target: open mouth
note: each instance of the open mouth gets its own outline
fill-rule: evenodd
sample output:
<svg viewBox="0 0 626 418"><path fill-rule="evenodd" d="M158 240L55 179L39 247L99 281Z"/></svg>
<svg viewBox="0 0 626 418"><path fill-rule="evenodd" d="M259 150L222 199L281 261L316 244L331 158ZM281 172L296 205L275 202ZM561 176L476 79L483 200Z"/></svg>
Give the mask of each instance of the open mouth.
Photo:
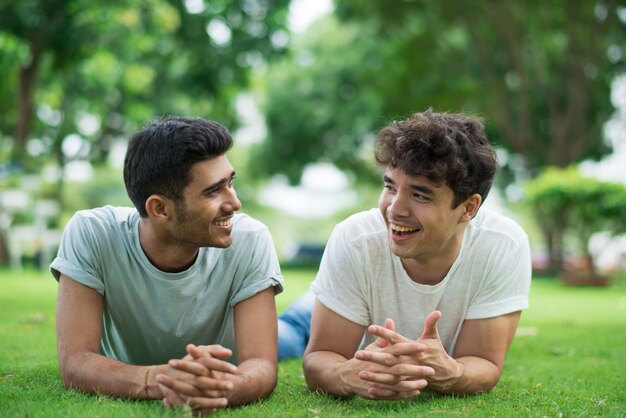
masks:
<svg viewBox="0 0 626 418"><path fill-rule="evenodd" d="M217 226L223 227L227 227L231 225L232 223L232 218L226 218L228 219L224 219L216 221L213 223Z"/></svg>
<svg viewBox="0 0 626 418"><path fill-rule="evenodd" d="M418 231L418 230L419 229L410 227L398 225L391 223L390 226L393 235L396 236L407 236L412 234Z"/></svg>

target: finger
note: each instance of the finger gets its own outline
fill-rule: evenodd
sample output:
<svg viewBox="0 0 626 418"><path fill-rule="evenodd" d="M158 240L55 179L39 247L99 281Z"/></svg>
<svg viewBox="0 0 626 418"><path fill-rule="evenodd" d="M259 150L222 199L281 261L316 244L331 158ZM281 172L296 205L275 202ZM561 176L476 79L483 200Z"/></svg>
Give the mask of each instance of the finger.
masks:
<svg viewBox="0 0 626 418"><path fill-rule="evenodd" d="M406 364L399 364L386 368L383 370L361 370L358 375L361 379L372 382L389 384L399 380L414 379L421 379L433 376L435 375L435 370L429 366L425 366Z"/></svg>
<svg viewBox="0 0 626 418"><path fill-rule="evenodd" d="M427 350L427 345L412 341L407 343L400 343L388 346L380 351L360 350L355 353L355 358L367 361L372 361L372 359L386 355L390 355L394 357L407 356L414 356Z"/></svg>
<svg viewBox="0 0 626 418"><path fill-rule="evenodd" d="M163 374L158 374L156 379L160 386L162 386L170 390L186 396L202 396L202 392L192 384Z"/></svg>
<svg viewBox="0 0 626 418"><path fill-rule="evenodd" d="M170 389L181 393L187 396L197 396L220 397L226 396L226 392L233 389L233 383L223 378L226 375L219 373L214 373L222 378L216 378L216 376L195 376L185 375L181 377L173 377L161 374L157 375L157 381Z"/></svg>
<svg viewBox="0 0 626 418"><path fill-rule="evenodd" d="M163 385L159 384L159 387L164 397L164 405L167 409L180 407L186 404L187 398L180 395L174 391Z"/></svg>
<svg viewBox="0 0 626 418"><path fill-rule="evenodd" d="M210 356L224 359L232 356L232 351L218 344L212 345L207 345L197 346L193 344L188 344L186 347L188 353L193 357L197 359L198 358L205 355L210 355Z"/></svg>
<svg viewBox="0 0 626 418"><path fill-rule="evenodd" d="M424 330L419 339L439 339L439 336L437 328L437 321L441 318L442 314L440 311L437 310L432 312L426 317L425 322Z"/></svg>
<svg viewBox="0 0 626 418"><path fill-rule="evenodd" d="M399 376L384 372L380 371L364 371L366 370L358 372L358 377L363 380L368 382L377 384L382 385L392 385L402 380L404 376Z"/></svg>
<svg viewBox="0 0 626 418"><path fill-rule="evenodd" d="M420 391L428 385L428 382L424 379L418 379L414 380L410 379L405 379L392 384L373 384L372 387L384 389L392 391L399 393L404 392L411 392Z"/></svg>
<svg viewBox="0 0 626 418"><path fill-rule="evenodd" d="M390 390L379 388L374 387L370 387L367 391L367 399L378 400L394 400L399 399L399 393Z"/></svg>
<svg viewBox="0 0 626 418"><path fill-rule="evenodd" d="M233 389L233 383L227 380L219 379L208 377L198 377L194 385L200 390L206 393L206 391L228 391ZM210 395L213 397L220 397L225 395Z"/></svg>
<svg viewBox="0 0 626 418"><path fill-rule="evenodd" d="M354 357L359 360L371 362L384 367L390 367L398 363L399 361L398 357L388 353L382 352L377 352L366 350L360 350L355 353Z"/></svg>
<svg viewBox="0 0 626 418"><path fill-rule="evenodd" d="M168 361L168 365L174 369L180 371L185 372L193 376L210 376L210 370L202 364L201 364L196 361L194 361L173 359Z"/></svg>
<svg viewBox="0 0 626 418"><path fill-rule="evenodd" d="M383 370L363 370L359 372L358 376L363 380L375 383L392 384L402 380L407 380L424 379L435 375L435 370L429 366L425 366L406 364L398 364Z"/></svg>
<svg viewBox="0 0 626 418"><path fill-rule="evenodd" d="M403 342L409 342L412 341L394 331L378 325L370 325L368 328L368 332L374 336L381 338L385 340L391 344L395 344Z"/></svg>
<svg viewBox="0 0 626 418"><path fill-rule="evenodd" d="M374 387L368 388L368 393L373 399L388 400L399 400L412 398L420 395L422 391L417 390L410 392L397 392L386 389Z"/></svg>
<svg viewBox="0 0 626 418"><path fill-rule="evenodd" d="M211 409L224 408L228 406L228 400L223 397L218 398L200 397L193 397L189 399L188 404L190 406L194 409Z"/></svg>
<svg viewBox="0 0 626 418"><path fill-rule="evenodd" d="M385 323L384 327L392 331L395 331L395 324L392 318L387 318L385 322ZM375 343L378 347L383 348L388 346L390 344L384 339L380 337L376 339Z"/></svg>
<svg viewBox="0 0 626 418"><path fill-rule="evenodd" d="M212 371L217 371L225 373L236 374L238 369L230 363L221 360L206 356L204 356L192 361L173 359L168 362L169 366L178 370L186 372L195 376L210 376Z"/></svg>
<svg viewBox="0 0 626 418"><path fill-rule="evenodd" d="M210 370L213 373L217 372L230 374L234 375L238 374L238 367L226 361L206 356L204 356L199 358L194 360L194 361Z"/></svg>

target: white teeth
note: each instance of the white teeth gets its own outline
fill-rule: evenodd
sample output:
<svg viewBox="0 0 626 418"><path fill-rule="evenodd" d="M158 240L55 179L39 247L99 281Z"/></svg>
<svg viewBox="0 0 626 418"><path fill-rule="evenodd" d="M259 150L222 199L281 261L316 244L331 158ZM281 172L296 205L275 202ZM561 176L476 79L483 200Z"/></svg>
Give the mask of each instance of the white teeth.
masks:
<svg viewBox="0 0 626 418"><path fill-rule="evenodd" d="M407 227L401 226L393 224L391 224L391 229L397 232L412 232L417 230L418 229Z"/></svg>
<svg viewBox="0 0 626 418"><path fill-rule="evenodd" d="M223 226L221 227L229 226L231 221L230 219L226 219L224 220L217 221L214 223L218 226Z"/></svg>

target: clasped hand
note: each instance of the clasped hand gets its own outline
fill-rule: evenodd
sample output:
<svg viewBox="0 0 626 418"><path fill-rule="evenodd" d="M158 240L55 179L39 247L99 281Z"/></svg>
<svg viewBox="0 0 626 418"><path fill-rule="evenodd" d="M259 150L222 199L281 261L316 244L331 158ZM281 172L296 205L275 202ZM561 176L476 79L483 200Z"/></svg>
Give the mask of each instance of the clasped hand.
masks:
<svg viewBox="0 0 626 418"><path fill-rule="evenodd" d="M199 346L190 344L186 347L188 355L181 359L170 360L168 364L176 373L156 375L163 397L164 406L168 409L189 405L194 412L204 415L214 413L217 409L226 407L228 403L228 396L234 386L228 377L238 373L237 367L223 360L232 355L232 351L219 345Z"/></svg>
<svg viewBox="0 0 626 418"><path fill-rule="evenodd" d="M462 372L458 363L446 353L441 342L436 325L441 316L441 312L435 311L427 316L423 333L417 340L412 340L403 336L395 331L395 327L391 318L386 321L385 326L371 325L367 330L373 335L378 337L376 341L364 349L356 352L354 358L368 363L358 374L359 378L368 383L367 397L374 399L405 399L419 395L424 387L428 386L437 391L445 391L458 380Z"/></svg>

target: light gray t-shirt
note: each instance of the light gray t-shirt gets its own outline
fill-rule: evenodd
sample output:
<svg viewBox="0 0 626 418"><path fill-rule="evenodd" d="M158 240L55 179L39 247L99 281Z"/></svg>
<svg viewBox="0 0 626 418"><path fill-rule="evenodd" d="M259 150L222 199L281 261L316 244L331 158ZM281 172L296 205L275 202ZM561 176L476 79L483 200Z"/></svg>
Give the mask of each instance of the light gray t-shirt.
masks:
<svg viewBox="0 0 626 418"><path fill-rule="evenodd" d="M185 346L189 344L220 344L232 350L234 354L228 361L237 363L233 316L233 309L236 304L271 286L278 293L282 291L284 282L269 231L263 224L246 215L238 214L233 218L232 245L227 248L201 248L194 264L185 271L176 273L166 273L153 266L144 253L139 242L138 228L140 217L135 208L106 207L77 212L66 226L58 254L50 267L57 281L61 273L99 292L103 297L103 326L100 351L105 356L132 364L162 364L173 358L180 358L186 355Z"/></svg>
<svg viewBox="0 0 626 418"><path fill-rule="evenodd" d="M435 309L443 312L437 326L444 348L452 355L464 320L494 317L528 308L528 297L531 274L530 254L527 235L515 222L486 208L481 208L476 217L470 221L465 231L459 255L442 281L435 285L424 285L413 282L402 266L401 259L391 252L384 220L378 208L356 214L336 226L326 247L318 274L311 288L322 303L337 314L360 325L384 324L386 318L393 318L398 332L408 338L417 339L422 333L426 316ZM375 339L366 331L361 349Z"/></svg>

